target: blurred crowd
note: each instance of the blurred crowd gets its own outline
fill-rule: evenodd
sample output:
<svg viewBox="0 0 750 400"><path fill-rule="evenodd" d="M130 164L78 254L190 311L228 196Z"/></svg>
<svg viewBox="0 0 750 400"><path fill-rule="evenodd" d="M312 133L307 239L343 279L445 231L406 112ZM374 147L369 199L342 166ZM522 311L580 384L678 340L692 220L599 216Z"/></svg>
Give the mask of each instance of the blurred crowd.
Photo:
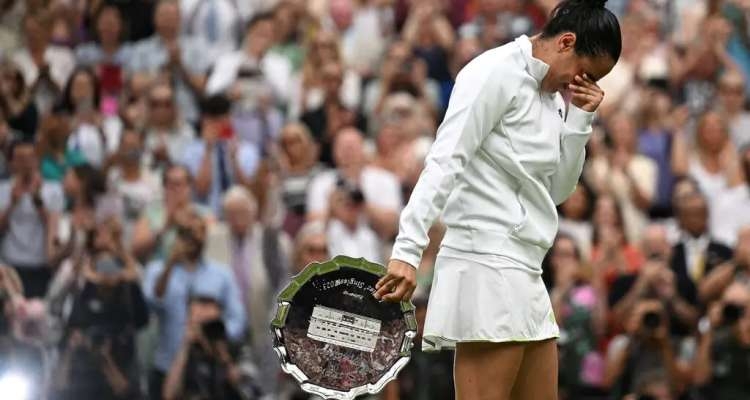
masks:
<svg viewBox="0 0 750 400"><path fill-rule="evenodd" d="M539 31L557 0L0 0L0 398L12 399L309 399L280 370L268 328L278 290L307 264L341 254L387 263L401 210L417 180L448 101L456 73L480 52ZM545 262L545 278L560 327L560 399L734 400L750 398L750 173L750 0L610 0L607 5L619 16L623 32L623 55L611 74L598 83L606 92L588 147L586 165L578 188L560 208L560 233ZM376 399L452 400L452 353L422 353L418 344L406 369ZM445 228L437 222L418 272L419 287L414 299L421 326L430 289L432 266Z"/></svg>

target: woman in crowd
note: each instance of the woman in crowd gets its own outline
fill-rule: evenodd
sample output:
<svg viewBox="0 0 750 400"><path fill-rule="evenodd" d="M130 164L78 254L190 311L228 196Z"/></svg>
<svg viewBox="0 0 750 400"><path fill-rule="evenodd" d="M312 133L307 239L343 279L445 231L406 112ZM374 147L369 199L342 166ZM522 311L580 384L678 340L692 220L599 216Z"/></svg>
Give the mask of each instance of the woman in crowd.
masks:
<svg viewBox="0 0 750 400"><path fill-rule="evenodd" d="M22 133L24 137L30 138L35 136L38 124L39 114L33 99L32 93L26 85L22 74L18 66L9 61L0 63L0 106L6 117L10 127Z"/></svg>
<svg viewBox="0 0 750 400"><path fill-rule="evenodd" d="M549 273L551 300L561 332L560 349L560 385L563 398L576 399L601 392L603 373L603 358L598 349L600 341L604 337L607 326L607 294L600 270L589 268L584 264L579 250L574 239L562 233L556 239L548 255L545 272Z"/></svg>
<svg viewBox="0 0 750 400"><path fill-rule="evenodd" d="M163 81L155 84L150 88L145 96L148 111L145 129L145 156L143 161L150 167L162 168L181 159L186 147L195 138L195 131L181 116L177 106L173 88L168 82Z"/></svg>
<svg viewBox="0 0 750 400"><path fill-rule="evenodd" d="M743 177L737 151L729 137L727 124L721 114L709 110L698 119L695 138L695 145L691 147L687 145L687 139L684 133L675 136L675 146L679 146L678 152L674 156L673 160L676 164L676 173L682 176L689 175L696 180L702 192L708 196L709 201L723 192L742 183Z"/></svg>
<svg viewBox="0 0 750 400"><path fill-rule="evenodd" d="M104 127L104 119L100 111L100 102L101 96L98 78L92 68L81 67L74 71L64 90L62 98L62 109L71 115L71 125L72 131L68 140L68 148L81 151L88 162L94 166L99 167L103 166L108 153L108 149L112 147L111 140L106 133Z"/></svg>
<svg viewBox="0 0 750 400"><path fill-rule="evenodd" d="M594 268L602 272L608 290L619 276L634 274L639 270L644 260L643 256L636 246L631 245L624 232L623 221L623 215L619 206L614 197L606 194L598 198L596 202L593 219L594 221L593 244L591 261Z"/></svg>
<svg viewBox="0 0 750 400"><path fill-rule="evenodd" d="M635 125L632 117L623 113L616 113L611 117L608 129L608 137L609 145L606 153L591 160L587 170L587 179L597 194L610 193L616 198L624 217L627 239L632 242L637 242L646 223L656 187L657 172L655 163L649 158L638 153L638 139Z"/></svg>
<svg viewBox="0 0 750 400"><path fill-rule="evenodd" d="M306 50L306 56L302 68L298 93L290 98L290 114L294 119L311 110L316 109L322 105L325 99L325 87L326 83L323 77L323 67L332 62L341 64L343 60L340 53L339 40L335 34L320 30L310 41ZM347 108L354 109L359 107L361 99L361 80L358 74L352 70L344 69L339 95L341 103Z"/></svg>
<svg viewBox="0 0 750 400"><path fill-rule="evenodd" d="M286 212L284 223L284 230L293 237L304 222L306 213L306 195L311 180L323 169L318 162L318 147L306 126L298 123L292 123L285 126L282 130L280 140L280 155L281 193Z"/></svg>
<svg viewBox="0 0 750 400"><path fill-rule="evenodd" d="M593 235L593 227L591 221L594 209L595 199L591 190L585 181L581 180L571 195L563 204L558 207L558 211L560 215L559 230L562 233L566 233L576 240L577 247L581 253L583 259L588 260L591 256L591 243Z"/></svg>

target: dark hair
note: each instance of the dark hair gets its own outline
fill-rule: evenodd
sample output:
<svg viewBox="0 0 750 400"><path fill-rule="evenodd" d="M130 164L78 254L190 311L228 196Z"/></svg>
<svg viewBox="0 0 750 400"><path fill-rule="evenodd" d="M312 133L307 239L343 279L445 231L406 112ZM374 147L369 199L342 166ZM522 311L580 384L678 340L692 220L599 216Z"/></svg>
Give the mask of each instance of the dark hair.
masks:
<svg viewBox="0 0 750 400"><path fill-rule="evenodd" d="M596 199L595 193L591 187L585 179L580 179L575 190L581 189L586 199L587 203L587 207L583 214L582 219L585 221L590 221L593 215ZM563 203L557 206L558 214L563 217L568 218L564 210Z"/></svg>
<svg viewBox="0 0 750 400"><path fill-rule="evenodd" d="M248 22L245 27L244 31L246 34L258 24L265 21L274 22L274 12L260 12L262 13L255 14Z"/></svg>
<svg viewBox="0 0 750 400"><path fill-rule="evenodd" d="M70 113L75 114L75 105L72 99L72 88L74 80L78 74L87 74L92 83L93 89L92 99L94 108L98 108L100 103L100 85L98 77L92 68L88 67L77 67L70 76L66 84L64 91L62 95L61 108Z"/></svg>
<svg viewBox="0 0 750 400"><path fill-rule="evenodd" d="M230 112L231 107L231 103L229 99L223 95L219 94L203 98L200 103L200 109L202 116L207 117L220 117L226 115Z"/></svg>
<svg viewBox="0 0 750 400"><path fill-rule="evenodd" d="M187 177L188 183L192 185L193 176L189 170L185 165L179 164L169 164L163 168L162 175L162 185L166 185L168 176L172 171L176 169L181 170L185 173L186 177Z"/></svg>
<svg viewBox="0 0 750 400"><path fill-rule="evenodd" d="M109 2L104 2L96 9L91 17L90 26L89 28L93 37L98 44L101 40L97 31L98 22L102 15L109 11L114 11L118 18L120 19L121 23L120 41L125 41L128 37L127 29L128 27L124 17L120 9L116 4Z"/></svg>
<svg viewBox="0 0 750 400"><path fill-rule="evenodd" d="M543 28L541 38L550 38L564 32L571 32L576 34L575 50L577 54L584 56L609 56L616 63L621 54L622 44L620 25L615 15L604 6L607 0L563 0L553 10L550 18Z"/></svg>
<svg viewBox="0 0 750 400"><path fill-rule="evenodd" d="M549 291L554 287L555 273L552 263L552 256L559 242L563 240L568 240L573 243L574 250L574 254L578 262L581 263L583 259L580 247L578 241L571 235L565 232L558 232L553 242L552 246L545 256L542 262L542 280Z"/></svg>
<svg viewBox="0 0 750 400"><path fill-rule="evenodd" d="M89 164L82 164L72 167L72 170L75 175L81 182L81 186L85 193L84 198L87 206L94 207L98 197L106 192L106 179L103 173Z"/></svg>

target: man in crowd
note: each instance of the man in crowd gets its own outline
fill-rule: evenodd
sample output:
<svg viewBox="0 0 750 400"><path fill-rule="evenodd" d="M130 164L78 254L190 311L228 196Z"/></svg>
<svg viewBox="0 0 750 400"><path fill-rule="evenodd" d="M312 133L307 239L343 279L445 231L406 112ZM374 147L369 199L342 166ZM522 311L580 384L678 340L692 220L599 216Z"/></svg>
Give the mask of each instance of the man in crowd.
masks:
<svg viewBox="0 0 750 400"><path fill-rule="evenodd" d="M206 222L200 214L191 208L186 208L175 214L175 223L176 237L168 258L163 261L156 261L148 266L143 286L146 297L159 322L158 340L152 371L149 378L149 387L150 397L154 400L161 399L161 391L165 376L174 361L184 337L186 324L188 317L188 301L192 292L199 290L204 293L210 293L217 298L223 311L222 315L228 340L238 341L244 333L246 321L237 285L227 268L206 261L202 256L207 232Z"/></svg>
<svg viewBox="0 0 750 400"><path fill-rule="evenodd" d="M221 195L234 184L249 185L259 165L260 155L257 149L248 143L240 140L239 135L233 128L230 118L230 102L223 94L205 98L201 103L201 139L196 139L192 144L188 146L183 156L182 162L195 178L195 194L198 200L217 215L221 215Z"/></svg>
<svg viewBox="0 0 750 400"><path fill-rule="evenodd" d="M155 35L137 42L133 48L133 54L126 69L131 72L146 72L152 74L166 72L176 84L176 98L181 111L186 119L192 123L196 122L199 116L197 102L204 92L206 80L206 74L212 59L211 49L199 38L181 34L181 16L179 0L159 0L154 13Z"/></svg>
<svg viewBox="0 0 750 400"><path fill-rule="evenodd" d="M252 193L243 186L233 186L226 193L223 200L223 213L226 223L216 224L210 229L205 257L217 260L231 267L232 276L240 290L240 294L249 323L249 349L255 364L265 366L260 372L260 383L265 393L276 393L278 380L277 357L269 344L272 340L268 326L276 305L276 296L285 286L290 275L291 251L291 242L287 235L277 229L264 227L258 219L258 205Z"/></svg>
<svg viewBox="0 0 750 400"><path fill-rule="evenodd" d="M10 179L0 182L0 243L0 257L2 261L14 267L20 276L28 297L41 297L45 295L54 265L50 264L59 213L63 210L64 202L62 187L59 183L44 181L39 172L39 161L34 143L20 141L13 144L10 150L12 175Z"/></svg>

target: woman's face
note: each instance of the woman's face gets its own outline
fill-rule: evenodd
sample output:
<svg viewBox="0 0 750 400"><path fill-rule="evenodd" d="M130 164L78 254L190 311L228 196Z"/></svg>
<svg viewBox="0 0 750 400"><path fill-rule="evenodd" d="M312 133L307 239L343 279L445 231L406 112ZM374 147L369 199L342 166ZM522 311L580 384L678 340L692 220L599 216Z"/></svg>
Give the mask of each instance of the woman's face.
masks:
<svg viewBox="0 0 750 400"><path fill-rule="evenodd" d="M574 241L566 237L562 237L557 240L552 250L551 260L553 268L557 268L568 263L578 263L579 261Z"/></svg>
<svg viewBox="0 0 750 400"><path fill-rule="evenodd" d="M562 205L562 210L566 218L573 220L580 220L584 219L590 206L589 201L584 188L579 184L571 195Z"/></svg>
<svg viewBox="0 0 750 400"><path fill-rule="evenodd" d="M615 226L619 225L619 221L616 202L611 196L601 196L596 203L594 213L594 222L596 226Z"/></svg>
<svg viewBox="0 0 750 400"><path fill-rule="evenodd" d="M304 134L295 128L287 128L282 134L280 141L282 149L290 160L298 160L302 159L307 151L309 150L304 138Z"/></svg>
<svg viewBox="0 0 750 400"><path fill-rule="evenodd" d="M79 72L73 76L71 91L71 99L74 104L79 104L85 101L89 101L93 100L95 87L91 76L87 73L83 72Z"/></svg>
<svg viewBox="0 0 750 400"><path fill-rule="evenodd" d="M611 120L610 129L610 133L614 149L625 149L630 150L635 148L636 140L636 131L632 120L623 114L618 114Z"/></svg>
<svg viewBox="0 0 750 400"><path fill-rule="evenodd" d="M338 56L337 45L335 37L327 33L320 33L313 43L312 46L312 51L316 54L318 59L321 64L331 61L338 61L339 57Z"/></svg>
<svg viewBox="0 0 750 400"><path fill-rule="evenodd" d="M704 116L701 121L699 126L698 137L697 137L699 148L713 154L717 154L723 150L728 140L728 136L723 122L721 116L717 113L711 112Z"/></svg>
<svg viewBox="0 0 750 400"><path fill-rule="evenodd" d="M548 92L564 92L569 90L568 85L573 82L575 77L586 75L596 82L605 76L611 71L615 64L615 60L607 56L583 56L576 53L575 48L575 42L576 38L575 34L569 32L561 34L556 37L549 40L547 44L551 55L549 60L545 60L550 66L549 70L542 83L542 88Z"/></svg>
<svg viewBox="0 0 750 400"><path fill-rule="evenodd" d="M102 43L117 43L120 39L122 31L122 22L119 11L113 7L108 7L102 11L97 20L96 31Z"/></svg>
<svg viewBox="0 0 750 400"><path fill-rule="evenodd" d="M21 73L12 65L7 65L7 64L0 67L0 81L1 79L0 85L7 87L8 92L14 95L19 92L19 84L23 84L23 78L19 79Z"/></svg>

